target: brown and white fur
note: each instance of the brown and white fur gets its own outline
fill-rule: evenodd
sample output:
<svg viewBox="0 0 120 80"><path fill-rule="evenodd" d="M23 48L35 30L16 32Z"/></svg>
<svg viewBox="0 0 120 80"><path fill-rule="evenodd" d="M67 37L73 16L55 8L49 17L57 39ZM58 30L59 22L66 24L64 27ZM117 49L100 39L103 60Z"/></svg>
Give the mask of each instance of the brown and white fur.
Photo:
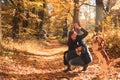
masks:
<svg viewBox="0 0 120 80"><path fill-rule="evenodd" d="M108 65L110 62L110 60L105 50L106 46L104 38L99 34L97 36L96 34L93 38L93 48L92 46L93 51L98 58L99 62L102 62L103 63L104 59L103 61L103 57Z"/></svg>

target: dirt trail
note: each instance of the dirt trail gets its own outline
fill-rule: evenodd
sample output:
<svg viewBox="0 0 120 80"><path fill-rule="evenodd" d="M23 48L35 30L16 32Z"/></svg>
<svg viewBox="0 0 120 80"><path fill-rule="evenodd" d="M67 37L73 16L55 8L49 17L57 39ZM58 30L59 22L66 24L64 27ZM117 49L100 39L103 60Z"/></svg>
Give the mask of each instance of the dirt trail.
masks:
<svg viewBox="0 0 120 80"><path fill-rule="evenodd" d="M19 54L15 56L13 60L10 60L7 58L0 57L0 80L105 80L104 76L101 71L102 70L99 64L98 64L93 61L89 66L86 72L81 72L82 67L75 67L72 71L68 73L64 73L63 70L67 67L63 65L63 53L66 49L67 51L67 46L63 45L60 44L56 39L52 39L50 43L46 46L44 50L42 50L37 53L20 52ZM110 67L109 68L108 73L106 75L108 76L108 80L120 80L120 68L118 67L115 68L114 66Z"/></svg>

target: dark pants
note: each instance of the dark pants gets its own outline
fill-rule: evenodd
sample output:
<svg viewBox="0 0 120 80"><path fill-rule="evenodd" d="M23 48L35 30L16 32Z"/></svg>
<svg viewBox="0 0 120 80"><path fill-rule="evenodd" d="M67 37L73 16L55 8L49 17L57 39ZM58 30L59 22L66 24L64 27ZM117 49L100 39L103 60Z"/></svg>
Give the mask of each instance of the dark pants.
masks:
<svg viewBox="0 0 120 80"><path fill-rule="evenodd" d="M68 51L66 51L64 52L64 65L85 66L86 65L85 62L83 61L82 56L76 56L76 57L69 59L70 56L68 56ZM72 51L71 53L73 53L76 54L76 52L75 51ZM70 53L70 52L69 53Z"/></svg>
<svg viewBox="0 0 120 80"><path fill-rule="evenodd" d="M85 64L85 63L82 59L81 57L77 57L75 58L70 60L69 63L70 65L79 66L84 66Z"/></svg>

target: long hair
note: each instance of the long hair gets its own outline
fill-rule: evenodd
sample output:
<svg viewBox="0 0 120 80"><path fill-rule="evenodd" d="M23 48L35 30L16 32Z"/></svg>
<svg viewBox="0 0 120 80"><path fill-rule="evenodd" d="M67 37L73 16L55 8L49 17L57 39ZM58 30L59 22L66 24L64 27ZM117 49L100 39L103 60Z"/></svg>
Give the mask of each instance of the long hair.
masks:
<svg viewBox="0 0 120 80"><path fill-rule="evenodd" d="M72 34L74 34L74 31L72 30L73 31L69 31L68 39L68 43L69 45L72 41L72 37L71 39Z"/></svg>

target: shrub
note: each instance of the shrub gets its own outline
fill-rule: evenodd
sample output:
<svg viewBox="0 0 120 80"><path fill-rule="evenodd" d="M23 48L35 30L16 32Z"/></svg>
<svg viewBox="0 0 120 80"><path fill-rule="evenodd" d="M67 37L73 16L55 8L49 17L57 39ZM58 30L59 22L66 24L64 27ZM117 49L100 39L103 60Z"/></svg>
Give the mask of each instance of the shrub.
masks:
<svg viewBox="0 0 120 80"><path fill-rule="evenodd" d="M120 36L119 32L120 32L119 30L113 30L110 35L109 33L106 38L107 46L107 50L110 54L111 55L115 57L119 57L120 57ZM115 55L116 55L117 56L115 56Z"/></svg>

